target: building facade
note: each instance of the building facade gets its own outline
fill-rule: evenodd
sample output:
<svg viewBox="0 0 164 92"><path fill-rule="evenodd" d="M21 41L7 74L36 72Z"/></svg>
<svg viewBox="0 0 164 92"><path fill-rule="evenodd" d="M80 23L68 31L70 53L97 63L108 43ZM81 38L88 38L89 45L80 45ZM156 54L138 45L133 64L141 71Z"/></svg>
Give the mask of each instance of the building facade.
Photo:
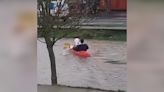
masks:
<svg viewBox="0 0 164 92"><path fill-rule="evenodd" d="M72 3L74 3L74 7L76 10L77 11L83 14L83 12L84 12L86 11L83 11L88 9L86 8L90 8L87 10L92 10L91 11L87 11L87 12L92 13L101 14L105 14L109 13L109 14L113 11L125 11L126 13L127 7L127 0L78 0L74 1L76 0L71 0Z"/></svg>

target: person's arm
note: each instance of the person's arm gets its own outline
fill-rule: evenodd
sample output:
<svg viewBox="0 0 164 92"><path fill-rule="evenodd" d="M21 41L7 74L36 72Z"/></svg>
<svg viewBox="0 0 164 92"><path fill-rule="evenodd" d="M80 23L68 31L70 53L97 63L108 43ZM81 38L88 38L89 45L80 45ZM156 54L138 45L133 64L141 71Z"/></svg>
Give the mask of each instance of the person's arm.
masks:
<svg viewBox="0 0 164 92"><path fill-rule="evenodd" d="M79 46L77 44L77 46L73 48L73 50L78 51L79 51Z"/></svg>
<svg viewBox="0 0 164 92"><path fill-rule="evenodd" d="M71 48L76 51L78 49L75 47Z"/></svg>
<svg viewBox="0 0 164 92"><path fill-rule="evenodd" d="M87 49L89 49L89 46L86 44Z"/></svg>

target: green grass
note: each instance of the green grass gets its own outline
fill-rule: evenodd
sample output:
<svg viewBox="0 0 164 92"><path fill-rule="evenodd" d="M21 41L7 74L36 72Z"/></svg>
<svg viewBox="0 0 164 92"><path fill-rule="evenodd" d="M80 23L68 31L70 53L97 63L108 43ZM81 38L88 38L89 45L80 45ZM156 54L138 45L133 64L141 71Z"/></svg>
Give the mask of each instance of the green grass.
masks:
<svg viewBox="0 0 164 92"><path fill-rule="evenodd" d="M125 41L127 40L126 35L127 37L126 32L126 30L80 30L76 31L69 31L69 34L64 38L73 38L77 36L84 39L90 39L103 40L118 41ZM40 32L42 31L38 32L38 37L44 37L40 34L43 34ZM62 33L61 31L60 33L58 32L57 31L56 36L59 35L63 34ZM56 33L52 33L51 36L54 36L52 35Z"/></svg>
<svg viewBox="0 0 164 92"><path fill-rule="evenodd" d="M124 30L78 30L80 31L70 32L70 34L65 38L72 38L76 36L80 36L78 37L85 39L90 39L103 40L118 41L126 41L126 31Z"/></svg>

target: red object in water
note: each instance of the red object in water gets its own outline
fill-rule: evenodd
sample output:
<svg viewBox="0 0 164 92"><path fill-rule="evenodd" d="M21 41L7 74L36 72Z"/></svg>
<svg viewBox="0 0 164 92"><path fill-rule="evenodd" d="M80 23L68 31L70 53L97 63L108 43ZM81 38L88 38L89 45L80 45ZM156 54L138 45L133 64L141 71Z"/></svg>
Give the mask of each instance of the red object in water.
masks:
<svg viewBox="0 0 164 92"><path fill-rule="evenodd" d="M76 51L71 49L70 51L75 55L80 56L78 57L86 58L91 56L90 53L89 53L86 51Z"/></svg>

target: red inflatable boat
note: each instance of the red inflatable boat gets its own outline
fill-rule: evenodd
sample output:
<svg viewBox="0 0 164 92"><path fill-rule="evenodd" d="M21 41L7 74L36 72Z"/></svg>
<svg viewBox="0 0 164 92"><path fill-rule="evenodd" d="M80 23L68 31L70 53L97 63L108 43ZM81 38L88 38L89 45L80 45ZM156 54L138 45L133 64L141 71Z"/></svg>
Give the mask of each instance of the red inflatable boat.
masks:
<svg viewBox="0 0 164 92"><path fill-rule="evenodd" d="M70 49L70 52L77 56L84 58L90 57L91 56L90 53L89 53L86 51L76 51L72 49Z"/></svg>

